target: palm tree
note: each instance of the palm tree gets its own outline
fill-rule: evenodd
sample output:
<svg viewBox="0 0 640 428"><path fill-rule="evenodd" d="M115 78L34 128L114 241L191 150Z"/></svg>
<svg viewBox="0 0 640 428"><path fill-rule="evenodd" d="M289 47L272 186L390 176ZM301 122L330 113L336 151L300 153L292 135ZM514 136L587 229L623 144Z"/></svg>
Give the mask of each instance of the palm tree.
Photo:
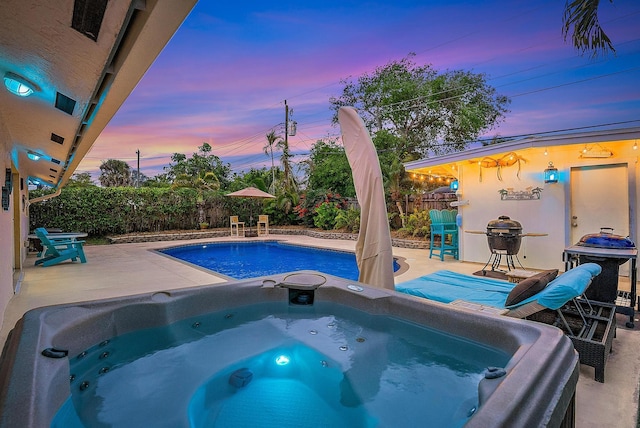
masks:
<svg viewBox="0 0 640 428"><path fill-rule="evenodd" d="M598 8L600 0L568 0L565 6L563 18L563 34L565 42L572 28L574 29L571 37L573 45L577 50L583 53L591 51L593 56L597 56L600 53L605 54L610 51L616 53L611 41L599 24L598 15ZM609 1L613 4L613 0Z"/></svg>
<svg viewBox="0 0 640 428"><path fill-rule="evenodd" d="M272 166L271 165L272 175L272 181L270 187L269 185L269 190L271 193L275 193L275 175L274 162L273 151L274 145L276 145L283 139L276 135L274 129L266 135L267 143L263 148L265 155L271 156Z"/></svg>
<svg viewBox="0 0 640 428"><path fill-rule="evenodd" d="M204 192L209 191L218 190L220 187L220 183L214 172L201 172L200 174L193 176L186 174L182 174L176 177L171 188L192 188L197 190L197 198L196 203L198 210L198 223L201 224L206 221L204 210Z"/></svg>

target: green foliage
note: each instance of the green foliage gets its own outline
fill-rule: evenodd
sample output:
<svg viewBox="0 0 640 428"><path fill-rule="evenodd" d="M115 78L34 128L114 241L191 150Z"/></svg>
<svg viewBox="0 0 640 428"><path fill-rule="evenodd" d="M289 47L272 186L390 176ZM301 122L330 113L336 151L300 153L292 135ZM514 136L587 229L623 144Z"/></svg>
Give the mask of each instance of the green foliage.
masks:
<svg viewBox="0 0 640 428"><path fill-rule="evenodd" d="M427 210L414 210L413 214L404 215L405 227L398 230L399 236L427 237L430 233L430 227L431 221Z"/></svg>
<svg viewBox="0 0 640 428"><path fill-rule="evenodd" d="M615 49L610 39L600 25L598 17L599 0L568 0L565 4L565 8L563 16L563 26L562 31L565 43L570 34L574 48L582 54L589 53L595 58L600 54L604 56L609 53L615 53ZM609 1L613 4L613 0Z"/></svg>
<svg viewBox="0 0 640 428"><path fill-rule="evenodd" d="M231 192L237 191L250 186L255 187L265 192L269 192L269 184L272 180L272 174L270 170L264 167L259 169L252 168L247 172L233 174L229 185L227 189Z"/></svg>
<svg viewBox="0 0 640 428"><path fill-rule="evenodd" d="M319 140L312 146L306 166L306 170L308 177L308 187L325 192L334 192L349 197L355 197L355 189L352 176L352 171L348 162L344 148L331 140Z"/></svg>
<svg viewBox="0 0 640 428"><path fill-rule="evenodd" d="M40 227L55 227L68 231L84 231L93 236L101 236L134 232L146 232L177 229L197 229L197 191L193 189L135 188L65 187L58 197L30 205L30 230ZM50 191L32 191L29 196L33 198L51 193Z"/></svg>
<svg viewBox="0 0 640 428"><path fill-rule="evenodd" d="M68 187L80 187L95 186L95 183L93 181L89 172L84 172L80 173L72 174L72 176L68 181L66 185Z"/></svg>
<svg viewBox="0 0 640 428"><path fill-rule="evenodd" d="M102 162L99 168L101 172L99 178L100 184L104 187L123 187L132 186L133 183L131 173L131 168L126 162L115 159L109 159Z"/></svg>
<svg viewBox="0 0 640 428"><path fill-rule="evenodd" d="M417 157L426 157L430 154L443 154L466 149L466 144L492 128L503 119L509 100L504 96L498 95L495 89L487 84L485 75L462 71L451 71L439 72L430 65L417 66L412 60L414 53L399 61L393 61L384 66L376 68L372 73L362 75L355 81L343 80L344 88L341 96L329 99L334 113L333 121L337 124L337 112L341 106L355 106L373 136L384 129L398 138L394 153L402 161Z"/></svg>
<svg viewBox="0 0 640 428"><path fill-rule="evenodd" d="M314 220L314 225L319 228L326 230L331 230L335 228L336 224L336 218L341 210L337 202L323 202L316 208L315 213Z"/></svg>
<svg viewBox="0 0 640 428"><path fill-rule="evenodd" d="M336 216L335 221L336 219L335 228L338 229L345 229L349 232L355 233L359 232L360 226L360 210L350 207L346 210L340 210Z"/></svg>
<svg viewBox="0 0 640 428"><path fill-rule="evenodd" d="M229 183L230 170L230 165L223 163L221 159L212 153L212 148L208 143L204 142L201 146L198 147L198 152L192 154L192 158L187 158L186 154L174 153L171 158L172 163L165 169L167 179L174 184L176 180L181 181L189 180L188 176L194 179L205 179L205 177L213 175L219 184L219 188L226 189Z"/></svg>

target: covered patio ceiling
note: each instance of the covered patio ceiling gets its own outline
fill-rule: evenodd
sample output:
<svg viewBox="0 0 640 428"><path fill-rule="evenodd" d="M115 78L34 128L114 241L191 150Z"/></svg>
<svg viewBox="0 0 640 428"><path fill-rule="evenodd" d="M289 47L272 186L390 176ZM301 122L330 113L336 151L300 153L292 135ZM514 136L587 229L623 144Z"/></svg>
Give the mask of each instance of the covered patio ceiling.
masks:
<svg viewBox="0 0 640 428"><path fill-rule="evenodd" d="M60 187L67 181L108 123L194 6L197 0L164 1L144 0L115 1L101 0L3 0L0 18L0 76L4 77L0 92L0 138L9 141L13 165L24 176L46 185ZM11 93L7 87L13 84L16 88L21 84L31 87L33 94L22 97Z"/></svg>
<svg viewBox="0 0 640 428"><path fill-rule="evenodd" d="M444 180L457 178L457 170L465 164L481 163L489 159L496 160L502 159L506 162L517 161L517 158L511 160L512 153L516 156L525 156L528 150L544 150L554 147L576 145L576 155L579 156L581 151L587 150L592 157L605 157L607 148L603 148L605 144L640 144L640 127L634 127L599 131L543 136L527 137L503 143L494 144L459 152L436 157L409 162L403 165L413 179L440 179Z"/></svg>

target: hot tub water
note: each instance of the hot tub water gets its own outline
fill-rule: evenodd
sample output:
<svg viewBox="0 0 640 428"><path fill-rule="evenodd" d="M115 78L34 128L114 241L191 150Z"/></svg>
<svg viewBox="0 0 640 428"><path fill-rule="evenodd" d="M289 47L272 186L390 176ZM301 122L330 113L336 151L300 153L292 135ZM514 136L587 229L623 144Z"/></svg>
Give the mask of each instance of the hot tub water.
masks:
<svg viewBox="0 0 640 428"><path fill-rule="evenodd" d="M262 303L183 320L165 327L136 331L104 341L71 358L71 396L54 418L52 427L136 426L173 427L334 427L415 426L415 421L428 421L431 426L459 427L465 424L478 405L478 386L488 366L505 367L511 356L489 347L391 317L369 314L334 303L321 302L311 307L293 307L283 303ZM241 368L252 374L244 386L230 381L230 377Z"/></svg>

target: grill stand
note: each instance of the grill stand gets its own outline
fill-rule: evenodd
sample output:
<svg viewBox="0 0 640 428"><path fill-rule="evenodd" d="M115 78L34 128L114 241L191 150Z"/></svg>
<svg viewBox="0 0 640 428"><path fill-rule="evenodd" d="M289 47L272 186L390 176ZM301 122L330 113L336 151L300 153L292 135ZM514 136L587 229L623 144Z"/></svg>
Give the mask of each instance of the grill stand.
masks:
<svg viewBox="0 0 640 428"><path fill-rule="evenodd" d="M520 261L516 254L510 254L505 250L492 250L491 254L489 259L482 269L483 274L485 272L488 265L491 264L491 271L506 272L499 268L502 261L502 256L505 256L506 263L507 267L507 271L511 271L512 269L516 269L514 258L522 269L526 270Z"/></svg>
<svg viewBox="0 0 640 428"><path fill-rule="evenodd" d="M616 304L616 312L629 316L629 321L624 325L628 328L634 328L634 318L636 305L640 308L640 298L637 298L636 288L637 286L637 249L619 248L596 248L576 245L565 248L563 255L563 260L565 264L565 272L579 264L579 256L582 255L626 259L630 260L630 292L618 290L618 296L623 298L624 301L628 300L628 305L624 304Z"/></svg>

